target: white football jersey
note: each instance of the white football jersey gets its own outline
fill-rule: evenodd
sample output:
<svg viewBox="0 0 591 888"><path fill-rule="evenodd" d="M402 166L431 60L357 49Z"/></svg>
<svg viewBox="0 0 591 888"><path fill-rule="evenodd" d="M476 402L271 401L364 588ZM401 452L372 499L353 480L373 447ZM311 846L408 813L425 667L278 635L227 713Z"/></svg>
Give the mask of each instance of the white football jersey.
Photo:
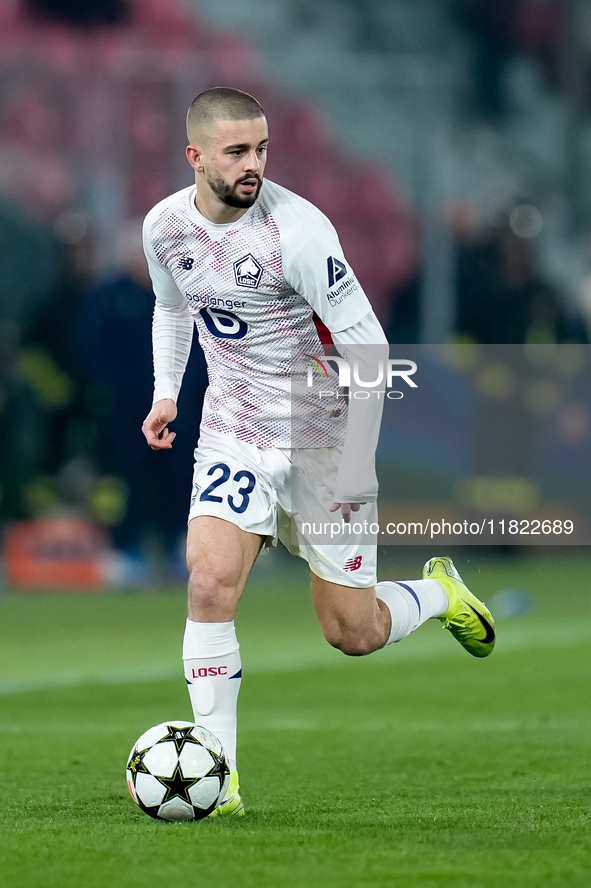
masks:
<svg viewBox="0 0 591 888"><path fill-rule="evenodd" d="M155 324L168 331L166 343L159 342L155 331L156 400L165 397L176 399L190 344L186 324L193 318L208 366L209 385L205 398L202 422L206 427L264 447L294 447L292 419L301 410L306 414L306 441L299 440L297 446L322 447L342 442L347 409L335 410L335 403L295 404L292 395L292 366L304 367L306 356L323 356L314 320L315 312L331 332L337 333L357 323L372 310L366 296L345 259L334 227L315 206L286 189L265 179L255 204L236 222L216 225L201 215L194 204L196 186L188 187L158 203L147 215L144 225L144 245L156 297Z"/></svg>

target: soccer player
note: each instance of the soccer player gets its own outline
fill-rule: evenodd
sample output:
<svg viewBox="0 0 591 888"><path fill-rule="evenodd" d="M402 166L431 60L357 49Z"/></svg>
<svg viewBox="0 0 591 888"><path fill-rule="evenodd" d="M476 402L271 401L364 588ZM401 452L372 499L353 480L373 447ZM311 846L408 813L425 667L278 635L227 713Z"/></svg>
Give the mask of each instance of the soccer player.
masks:
<svg viewBox="0 0 591 888"><path fill-rule="evenodd" d="M376 583L376 546L346 534L333 545L319 545L301 538L296 545L285 530L293 513L290 483L294 453L289 402L293 354L322 354L314 317L322 319L341 355L354 354L362 361L364 346L387 352L387 341L364 292L345 259L336 232L326 217L308 201L263 178L268 144L267 120L257 100L236 89L214 88L195 98L187 114L187 158L195 173L195 184L163 200L148 213L144 225L144 245L156 299L153 326L155 388L153 406L141 429L154 450L171 449L175 435L170 429L195 327L206 358L209 377L195 462L187 541L188 613L183 646L184 667L195 721L211 730L223 742L231 767L230 790L214 814L243 814L236 764L236 708L241 676L241 663L234 622L237 605L251 569L262 547L279 539L310 564L313 601L324 634L329 643L349 655L364 655L405 638L428 618L438 618L473 656L486 657L495 643L494 622L488 609L466 588L449 557L432 558L424 567L423 579ZM303 487L327 514L338 511L346 523L354 512L372 519L376 514L377 483L373 466L381 413L378 398L373 401L351 401L348 424L345 411L329 410L311 419L312 436L306 448L322 462L326 454L338 453L342 464L360 469L337 472L330 492L311 476ZM363 451L348 430L364 428Z"/></svg>

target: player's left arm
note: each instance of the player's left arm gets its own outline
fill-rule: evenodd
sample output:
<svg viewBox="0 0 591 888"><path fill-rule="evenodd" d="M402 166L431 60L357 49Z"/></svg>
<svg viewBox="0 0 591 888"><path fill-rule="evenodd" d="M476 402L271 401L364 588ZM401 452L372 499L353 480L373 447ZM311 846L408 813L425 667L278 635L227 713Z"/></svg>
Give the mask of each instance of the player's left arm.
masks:
<svg viewBox="0 0 591 888"><path fill-rule="evenodd" d="M375 455L379 437L383 408L385 388L385 368L389 353L388 342L381 326L372 309L362 319L344 330L332 332L332 339L337 349L354 370L351 375L348 423L337 479L335 499L331 512L340 508L345 520L349 520L351 511L358 511L360 503L376 501L378 492L378 483L375 468ZM382 382L370 388L361 386L356 380L370 382L379 379L381 374ZM364 397L359 399L354 396L359 391L363 391Z"/></svg>
<svg viewBox="0 0 591 888"><path fill-rule="evenodd" d="M376 379L379 361L388 359L388 345L386 337L360 284L345 258L336 232L330 221L317 210L310 210L305 227L293 226L291 236L283 239L283 258L285 275L296 291L303 295L331 333L333 341L343 356L358 363L358 378L364 381ZM372 392L367 400L353 397L357 386L352 373L352 396L349 402L349 418L332 511L341 510L345 521L349 521L351 512L358 510L360 504L376 500L378 488L375 466L375 454L381 421L385 383L365 390Z"/></svg>

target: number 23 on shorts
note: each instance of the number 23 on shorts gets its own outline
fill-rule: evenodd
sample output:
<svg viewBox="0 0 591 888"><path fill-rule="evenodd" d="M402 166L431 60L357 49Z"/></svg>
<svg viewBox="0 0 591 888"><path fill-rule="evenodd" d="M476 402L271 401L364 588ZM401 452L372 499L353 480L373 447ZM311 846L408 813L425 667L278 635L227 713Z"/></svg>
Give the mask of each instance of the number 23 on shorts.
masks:
<svg viewBox="0 0 591 888"><path fill-rule="evenodd" d="M228 504L233 511L239 514L245 512L250 502L250 495L256 486L256 478L249 470L241 469L233 475L232 480L237 485L243 482L234 492L226 494ZM199 501L214 502L222 503L225 497L213 492L222 487L230 480L231 470L227 464L221 462L212 466L207 472L207 476L213 476L213 480L200 494ZM220 493L227 493L220 489Z"/></svg>

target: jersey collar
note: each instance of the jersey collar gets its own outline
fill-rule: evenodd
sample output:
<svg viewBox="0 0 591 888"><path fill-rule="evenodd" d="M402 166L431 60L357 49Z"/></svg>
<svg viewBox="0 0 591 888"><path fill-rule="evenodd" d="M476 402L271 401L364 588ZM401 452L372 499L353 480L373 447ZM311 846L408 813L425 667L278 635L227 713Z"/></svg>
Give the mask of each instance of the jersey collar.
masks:
<svg viewBox="0 0 591 888"><path fill-rule="evenodd" d="M212 231L225 231L242 226L247 221L254 211L260 199L261 192L253 205L247 209L246 213L239 219L234 222L221 224L215 223L203 216L197 208L195 204L195 197L197 192L197 188L195 184L189 191L187 196L190 216L199 226Z"/></svg>

